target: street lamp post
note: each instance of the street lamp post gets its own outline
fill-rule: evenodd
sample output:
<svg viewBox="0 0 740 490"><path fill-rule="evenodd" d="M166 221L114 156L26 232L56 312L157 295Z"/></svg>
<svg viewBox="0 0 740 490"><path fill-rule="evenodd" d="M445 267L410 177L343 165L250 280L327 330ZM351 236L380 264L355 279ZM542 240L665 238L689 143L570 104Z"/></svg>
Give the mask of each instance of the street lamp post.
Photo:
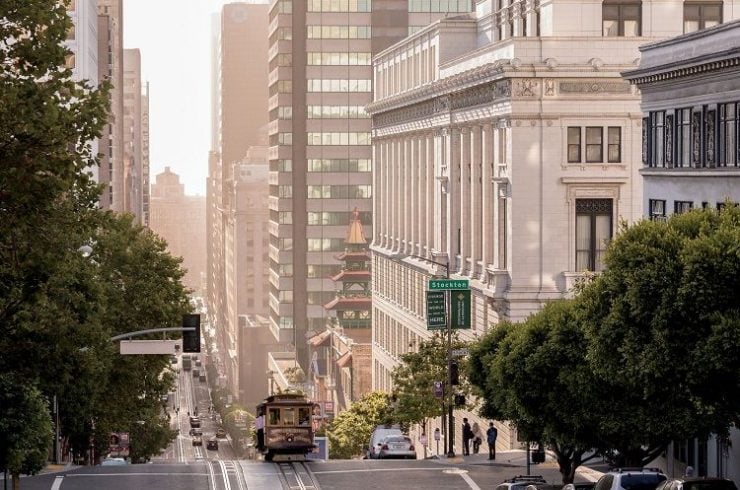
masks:
<svg viewBox="0 0 740 490"><path fill-rule="evenodd" d="M447 443L447 457L451 458L455 456L454 447L454 435L455 433L453 411L452 382L452 344L451 340L452 334L452 321L451 290L444 290L445 304L445 327L447 335L447 388L446 392L447 402L447 421L446 425L448 438ZM449 262L445 263L438 262L421 256L409 255L409 257L428 262L445 268L445 279L450 279ZM445 425L444 414L444 408L443 406L442 424Z"/></svg>

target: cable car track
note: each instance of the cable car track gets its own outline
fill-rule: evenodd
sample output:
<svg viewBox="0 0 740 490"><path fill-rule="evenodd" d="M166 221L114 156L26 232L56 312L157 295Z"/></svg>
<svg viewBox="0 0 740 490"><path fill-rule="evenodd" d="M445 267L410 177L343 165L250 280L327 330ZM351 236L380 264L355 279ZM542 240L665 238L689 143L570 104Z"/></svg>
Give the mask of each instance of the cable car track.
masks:
<svg viewBox="0 0 740 490"><path fill-rule="evenodd" d="M283 462L281 463L275 463L278 467L282 479L283 479L287 489L292 490L320 490L318 484L312 475L307 465L303 463L293 462Z"/></svg>

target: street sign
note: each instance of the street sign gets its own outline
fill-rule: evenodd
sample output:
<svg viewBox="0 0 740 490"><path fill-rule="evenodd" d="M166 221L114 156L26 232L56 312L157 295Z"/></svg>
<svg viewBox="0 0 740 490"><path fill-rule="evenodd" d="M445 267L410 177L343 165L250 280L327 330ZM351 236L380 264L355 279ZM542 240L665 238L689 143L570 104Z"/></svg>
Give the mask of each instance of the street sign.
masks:
<svg viewBox="0 0 740 490"><path fill-rule="evenodd" d="M470 310L471 304L471 294L470 290L455 290L451 292L452 297L451 301L452 317L452 321L451 328L456 329L467 329L471 328Z"/></svg>
<svg viewBox="0 0 740 490"><path fill-rule="evenodd" d="M428 290L460 290L469 289L469 279L463 279L459 280L455 279L429 279L428 284Z"/></svg>
<svg viewBox="0 0 740 490"><path fill-rule="evenodd" d="M445 305L445 291L426 291L427 299L427 326L429 330L442 329L446 328Z"/></svg>
<svg viewBox="0 0 740 490"><path fill-rule="evenodd" d="M469 353L469 349L467 348L460 348L456 349L452 349L451 352L451 356L454 357L463 357L468 355Z"/></svg>
<svg viewBox="0 0 740 490"><path fill-rule="evenodd" d="M433 390L435 398L437 398L442 399L444 395L444 391L443 384L441 381L434 381L433 386Z"/></svg>

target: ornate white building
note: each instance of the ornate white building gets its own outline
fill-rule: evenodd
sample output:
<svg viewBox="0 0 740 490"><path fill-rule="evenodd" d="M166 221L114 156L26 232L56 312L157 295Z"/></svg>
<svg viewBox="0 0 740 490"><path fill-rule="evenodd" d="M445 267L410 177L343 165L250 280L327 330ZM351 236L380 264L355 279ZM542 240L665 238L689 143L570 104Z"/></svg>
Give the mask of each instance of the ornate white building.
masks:
<svg viewBox="0 0 740 490"><path fill-rule="evenodd" d="M583 272L601 270L604 249L621 221L633 222L642 216L641 149L642 118L638 91L619 75L638 66L639 45L740 16L740 1L699 4L674 0L539 1L479 0L474 16L449 17L420 30L374 57L374 101L366 109L372 116L373 168L373 388L391 391L391 374L400 356L428 335L425 318L425 293L428 277L445 269L428 261L449 264L450 277L471 279L473 328L462 335L475 338L502 319L521 321L549 300L566 296ZM499 445L515 445L513 434L502 438L500 430Z"/></svg>

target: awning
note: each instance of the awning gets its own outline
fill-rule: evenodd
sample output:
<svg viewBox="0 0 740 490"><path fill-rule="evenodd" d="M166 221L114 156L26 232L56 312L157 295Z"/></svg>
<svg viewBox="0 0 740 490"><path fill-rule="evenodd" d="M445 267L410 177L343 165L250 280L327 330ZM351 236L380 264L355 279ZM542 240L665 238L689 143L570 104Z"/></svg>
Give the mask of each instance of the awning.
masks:
<svg viewBox="0 0 740 490"><path fill-rule="evenodd" d="M347 351L338 358L336 362L337 366L341 368L349 367L349 364L350 366L352 360L352 356L351 351Z"/></svg>
<svg viewBox="0 0 740 490"><path fill-rule="evenodd" d="M330 342L331 332L328 330L326 330L312 337L308 340L309 344L314 347L325 346L329 346Z"/></svg>

